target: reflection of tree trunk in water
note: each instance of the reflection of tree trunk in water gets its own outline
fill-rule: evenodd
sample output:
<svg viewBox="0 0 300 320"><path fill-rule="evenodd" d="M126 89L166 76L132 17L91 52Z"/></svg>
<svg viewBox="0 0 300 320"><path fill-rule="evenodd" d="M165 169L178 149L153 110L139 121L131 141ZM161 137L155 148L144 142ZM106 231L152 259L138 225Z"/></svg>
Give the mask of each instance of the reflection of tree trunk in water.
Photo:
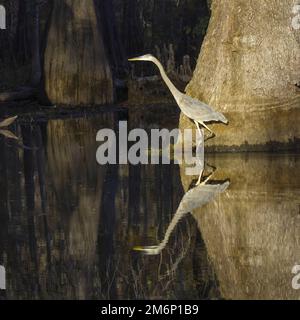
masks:
<svg viewBox="0 0 300 320"><path fill-rule="evenodd" d="M6 196L6 202L3 198L0 201L0 263L6 268L7 274L7 282L6 280L7 289L5 292L5 296L9 299L11 298L13 289L18 286L21 288L25 280L21 276L22 272L24 255L20 254L22 246L28 233L26 228L26 235L24 238L20 236L20 230L22 227L22 209L23 182L20 173L24 170L21 166L19 149L13 144L11 146L9 141L0 139L0 175L4 178L0 180L0 187L1 193L0 198ZM20 227L16 229L11 227L16 224Z"/></svg>
<svg viewBox="0 0 300 320"><path fill-rule="evenodd" d="M218 286L219 286L218 281L210 260L205 243L202 237L201 233L201 229L197 229L195 244L193 250L193 269L195 282L199 297L204 300L211 299L217 299L221 298Z"/></svg>
<svg viewBox="0 0 300 320"><path fill-rule="evenodd" d="M36 277L35 285L38 287L32 288L32 291L40 293L39 270L39 264L37 254L37 241L35 225L35 196L34 165L35 162L33 150L24 149L24 171L25 187L26 199L28 230L29 247L32 261L33 262L34 270L32 270L34 279ZM29 127L22 126L22 130L23 144L31 148L35 148L33 128Z"/></svg>
<svg viewBox="0 0 300 320"><path fill-rule="evenodd" d="M138 226L140 221L140 201L141 197L140 196L141 174L141 166L140 164L138 165L129 165L129 200L128 221L128 227L131 231L132 230Z"/></svg>
<svg viewBox="0 0 300 320"><path fill-rule="evenodd" d="M158 235L161 240L164 236L164 226L167 225L174 212L173 200L173 196L172 192L174 187L172 182L176 173L173 172L173 165L168 165L158 164L160 165L155 165L153 169L155 173L157 187L155 189L155 193L152 197L152 201L156 204L156 210L157 220L161 222L158 228ZM166 201L167 198L170 201Z"/></svg>
<svg viewBox="0 0 300 320"><path fill-rule="evenodd" d="M161 204L161 208L162 212L169 212L169 215L162 215L169 220L176 209L173 205L173 187L174 175L177 174L177 168L175 171L173 165L160 165L160 171L161 171L159 176L161 180L160 183L161 189L159 193L159 201ZM165 225L166 221L164 221Z"/></svg>
<svg viewBox="0 0 300 320"><path fill-rule="evenodd" d="M4 245L6 241L7 237L7 231L8 233L7 225L9 217L8 216L8 206L7 202L8 198L8 184L7 169L7 165L6 158L7 158L4 138L0 138L0 155L1 153L0 162L0 177L1 175L0 184L0 265L3 265L3 253Z"/></svg>
<svg viewBox="0 0 300 320"><path fill-rule="evenodd" d="M115 278L118 268L122 265L123 261L116 261L115 250L116 230L116 218L118 213L116 212L115 203L116 194L118 186L118 165L108 165L108 166L105 178L105 186L102 192L102 197L100 213L101 217L100 218L98 242L99 246L99 267L103 288L102 292L107 292L108 296L104 298L110 299L111 297L117 298L116 278Z"/></svg>
<svg viewBox="0 0 300 320"><path fill-rule="evenodd" d="M52 236L55 240L53 245L52 254L58 249L60 253L58 260L53 256L52 267L65 282L61 296L65 298L76 299L86 299L94 298L97 293L93 291L99 280L99 275L96 267L98 252L99 239L98 235L100 220L100 210L101 202L99 191L104 189L104 183L107 167L97 165L95 158L96 149L95 140L95 132L100 128L112 127L112 114L103 114L103 116L88 120L84 118L69 120L59 120L49 121L47 128L47 164L48 186L52 192L47 195L48 205L52 213L49 219L51 223ZM54 283L59 286L61 285L56 281L60 279L55 276ZM60 246L61 241L64 245Z"/></svg>
<svg viewBox="0 0 300 320"><path fill-rule="evenodd" d="M116 222L120 222L120 212L117 212L118 206L116 209L116 201L118 189L120 183L119 178L119 165L113 165L107 164L106 173L104 179L104 183L101 196L100 217L98 232L98 248L99 250L98 255L99 271L102 285L103 285L102 293L105 299L116 298L118 297L118 292L116 283L117 281L116 277L119 272L119 268L122 268L124 262L118 259L116 255L117 248L116 247L116 241L118 238L117 233L118 229ZM113 123L112 125L115 131L118 131L117 127L120 119L115 113L113 116ZM115 148L119 149L119 140Z"/></svg>
<svg viewBox="0 0 300 320"><path fill-rule="evenodd" d="M36 127L36 144L37 148L36 154L37 168L39 181L40 191L41 205L44 227L45 237L47 252L47 266L49 269L49 273L51 270L51 248L49 228L48 224L47 209L47 195L46 191L45 168L46 163L45 158L45 151L42 138L42 130L41 125Z"/></svg>

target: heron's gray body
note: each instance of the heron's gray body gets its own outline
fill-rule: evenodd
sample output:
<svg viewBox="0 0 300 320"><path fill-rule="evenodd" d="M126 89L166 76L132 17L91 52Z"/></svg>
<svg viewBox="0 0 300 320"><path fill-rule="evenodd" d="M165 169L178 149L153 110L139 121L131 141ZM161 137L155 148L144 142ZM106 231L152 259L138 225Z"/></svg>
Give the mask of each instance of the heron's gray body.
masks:
<svg viewBox="0 0 300 320"><path fill-rule="evenodd" d="M178 104L182 112L189 118L193 120L201 123L204 122L214 122L212 121L221 122L226 124L229 122L223 114L212 109L211 107L204 103L187 95L183 94L182 93L182 97L179 99Z"/></svg>
<svg viewBox="0 0 300 320"><path fill-rule="evenodd" d="M195 209L196 209L208 203L214 199L217 195L223 192L227 189L230 184L229 180L218 184L201 184L188 191L184 196L181 201L177 212L180 212L180 214L188 213Z"/></svg>

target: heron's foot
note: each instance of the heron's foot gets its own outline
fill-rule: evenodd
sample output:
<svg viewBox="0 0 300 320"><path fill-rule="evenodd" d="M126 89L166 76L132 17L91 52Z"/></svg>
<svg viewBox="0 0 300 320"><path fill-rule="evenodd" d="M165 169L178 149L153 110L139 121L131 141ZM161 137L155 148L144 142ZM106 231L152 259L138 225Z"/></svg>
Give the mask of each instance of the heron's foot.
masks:
<svg viewBox="0 0 300 320"><path fill-rule="evenodd" d="M205 142L215 137L216 136L215 133L211 132L210 131L210 135L204 139Z"/></svg>
<svg viewBox="0 0 300 320"><path fill-rule="evenodd" d="M207 182L211 179L214 174L215 171L214 171L210 173L204 180L201 184L203 185L207 184L205 183Z"/></svg>
<svg viewBox="0 0 300 320"><path fill-rule="evenodd" d="M201 180L203 176L202 174L200 175L199 176L199 177L195 185L195 186L204 185L210 180L213 175L215 171L212 172L207 175L209 176L204 177L204 179L201 183Z"/></svg>
<svg viewBox="0 0 300 320"><path fill-rule="evenodd" d="M143 253L147 255L156 255L160 254L161 251L158 246L149 246L141 247L143 246L138 246L133 248L134 251L138 251Z"/></svg>
<svg viewBox="0 0 300 320"><path fill-rule="evenodd" d="M213 173L214 172L218 169L214 166L209 164L209 163L205 161L205 165L209 166L208 167L212 168Z"/></svg>

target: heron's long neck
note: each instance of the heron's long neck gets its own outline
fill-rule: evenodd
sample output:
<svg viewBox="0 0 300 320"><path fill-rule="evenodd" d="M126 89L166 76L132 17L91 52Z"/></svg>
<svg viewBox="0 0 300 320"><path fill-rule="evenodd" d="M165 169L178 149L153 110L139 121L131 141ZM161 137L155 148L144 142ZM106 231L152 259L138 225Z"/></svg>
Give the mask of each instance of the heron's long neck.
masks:
<svg viewBox="0 0 300 320"><path fill-rule="evenodd" d="M161 63L156 59L154 59L153 62L159 69L162 77L164 81L168 87L175 98L176 100L180 98L182 94L174 85L169 78L166 73Z"/></svg>
<svg viewBox="0 0 300 320"><path fill-rule="evenodd" d="M179 222L179 221L183 219L183 218L188 212L185 211L180 208L179 208L175 214L166 231L164 238L158 247L161 252L164 248L165 248L169 241L171 235L173 231Z"/></svg>

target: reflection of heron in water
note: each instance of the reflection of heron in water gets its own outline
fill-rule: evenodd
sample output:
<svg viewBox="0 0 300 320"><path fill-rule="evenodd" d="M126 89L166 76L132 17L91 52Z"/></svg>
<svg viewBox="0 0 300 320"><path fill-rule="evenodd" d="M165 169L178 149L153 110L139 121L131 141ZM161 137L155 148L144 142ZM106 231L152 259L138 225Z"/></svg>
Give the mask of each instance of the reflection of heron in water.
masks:
<svg viewBox="0 0 300 320"><path fill-rule="evenodd" d="M171 222L168 227L163 240L158 246L136 247L133 249L136 251L140 251L146 254L152 255L156 255L161 253L166 246L173 231L178 223L185 215L193 210L198 208L208 203L213 200L215 196L225 191L228 187L230 183L228 180L224 182L217 184L207 184L212 175L210 175L202 182L197 186L188 191L183 197L175 214Z"/></svg>
<svg viewBox="0 0 300 320"><path fill-rule="evenodd" d="M196 154L193 154L193 148L192 144L189 145L190 141L184 139L184 149L179 142L183 139L181 136L177 136L173 145L168 138L171 138L167 132L162 132L162 148L160 149L151 148L146 150L148 155L149 150L152 156L160 156L161 153L162 163L170 163L171 159L171 150L173 147L173 154L175 163L185 163L186 167L186 175L198 175L198 182L197 180L196 185L200 184L205 165L204 156L204 136L203 129L200 130L201 135L197 135L197 139ZM182 154L183 148L184 150L184 154Z"/></svg>
<svg viewBox="0 0 300 320"><path fill-rule="evenodd" d="M211 133L214 134L205 124L205 122L212 122L212 121L225 123L227 125L228 121L223 114L214 110L209 106L202 102L187 95L182 93L176 88L167 75L161 63L153 56L149 54L134 58L128 60L130 61L150 61L154 63L159 69L162 77L166 84L170 90L176 101L181 110L186 116L194 121L200 133L199 123Z"/></svg>

